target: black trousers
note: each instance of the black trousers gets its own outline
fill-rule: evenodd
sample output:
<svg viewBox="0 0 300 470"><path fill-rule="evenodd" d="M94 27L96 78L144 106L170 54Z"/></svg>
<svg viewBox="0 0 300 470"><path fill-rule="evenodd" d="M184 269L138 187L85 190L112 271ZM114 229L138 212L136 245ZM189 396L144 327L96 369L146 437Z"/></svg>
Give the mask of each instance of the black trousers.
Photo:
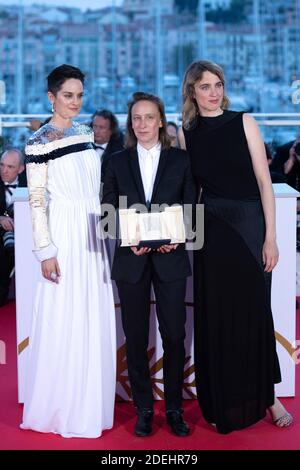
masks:
<svg viewBox="0 0 300 470"><path fill-rule="evenodd" d="M9 290L10 284L10 274L14 266L14 249L5 250L3 245L2 236L2 232L0 232L0 238L1 236L0 243L0 306L4 304L7 298Z"/></svg>
<svg viewBox="0 0 300 470"><path fill-rule="evenodd" d="M186 279L182 279L168 283L160 281L149 261L141 280L135 284L117 281L117 284L121 305L123 327L126 338L126 347L128 371L134 403L137 408L153 408L153 402L152 387L147 352L149 332L151 283L153 285L156 301L156 309L163 348L163 365L164 387L166 410L180 409L182 404L182 392L185 351L184 347L186 312L185 305Z"/></svg>

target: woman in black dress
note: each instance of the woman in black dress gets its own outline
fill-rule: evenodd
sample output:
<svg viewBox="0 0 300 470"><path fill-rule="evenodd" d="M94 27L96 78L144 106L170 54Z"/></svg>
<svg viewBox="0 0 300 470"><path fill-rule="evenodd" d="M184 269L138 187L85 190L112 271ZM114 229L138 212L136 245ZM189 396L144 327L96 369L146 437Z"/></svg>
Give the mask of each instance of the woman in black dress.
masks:
<svg viewBox="0 0 300 470"><path fill-rule="evenodd" d="M275 230L275 202L263 142L256 122L250 115L227 110L228 100L224 93L224 73L218 65L205 61L198 61L190 65L186 72L183 85L183 131L180 135L182 146L187 148L191 158L193 174L202 192L201 201L205 206L204 245L202 249L194 252L195 351L196 384L199 403L206 420L214 425L221 434L247 427L263 418L269 408L274 423L281 428L292 424L292 417L274 395L274 384L281 381L280 371L276 350L274 328L270 303L271 273L278 260Z"/></svg>

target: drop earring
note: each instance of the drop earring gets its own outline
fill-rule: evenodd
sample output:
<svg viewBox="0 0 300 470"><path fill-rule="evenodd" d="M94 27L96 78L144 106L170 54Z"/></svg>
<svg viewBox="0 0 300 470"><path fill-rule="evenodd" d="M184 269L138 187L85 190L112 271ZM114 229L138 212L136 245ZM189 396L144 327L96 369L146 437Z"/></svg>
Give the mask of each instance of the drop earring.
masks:
<svg viewBox="0 0 300 470"><path fill-rule="evenodd" d="M52 101L52 105L51 112L54 113L54 104Z"/></svg>

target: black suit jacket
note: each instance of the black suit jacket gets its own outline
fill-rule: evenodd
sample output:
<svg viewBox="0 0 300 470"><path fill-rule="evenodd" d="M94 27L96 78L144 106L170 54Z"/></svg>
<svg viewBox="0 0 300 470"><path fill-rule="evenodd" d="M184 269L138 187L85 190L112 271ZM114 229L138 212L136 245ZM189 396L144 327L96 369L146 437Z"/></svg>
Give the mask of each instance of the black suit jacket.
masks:
<svg viewBox="0 0 300 470"><path fill-rule="evenodd" d="M0 216L4 215L4 213L6 210L6 203L5 190L5 186L1 178L0 179ZM18 180L19 180L18 185L20 187L26 187L27 185L26 172L25 170L19 175Z"/></svg>
<svg viewBox="0 0 300 470"><path fill-rule="evenodd" d="M121 136L118 138L110 139L106 148L103 153L102 157L101 174L101 182L104 182L106 169L111 155L124 149L124 142L123 135L119 135Z"/></svg>
<svg viewBox="0 0 300 470"><path fill-rule="evenodd" d="M147 262L151 262L161 281L169 282L184 278L191 274L191 270L188 255L182 243L176 250L166 253L151 252L142 256L136 256L130 248L117 246L115 252L112 269L112 280L136 283L141 279ZM196 204L196 190L190 167L190 161L187 152L176 148L162 150L153 189L151 204L166 204L170 206L174 204ZM104 183L102 204L109 203L118 208L119 196L127 196L127 207L140 203L146 205L138 158L136 149L128 150L126 149L111 156L107 168Z"/></svg>

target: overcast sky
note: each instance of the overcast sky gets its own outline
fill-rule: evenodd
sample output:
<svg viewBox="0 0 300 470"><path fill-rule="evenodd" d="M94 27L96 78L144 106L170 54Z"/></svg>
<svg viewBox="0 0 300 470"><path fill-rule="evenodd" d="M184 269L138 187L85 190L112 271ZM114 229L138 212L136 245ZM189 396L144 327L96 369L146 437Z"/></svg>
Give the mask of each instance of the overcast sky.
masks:
<svg viewBox="0 0 300 470"><path fill-rule="evenodd" d="M83 0L62 0L64 1L58 0L22 0L24 5L29 5L34 3L39 4L65 6L77 7L85 9L88 7L91 9L94 9L112 5L112 0L87 0L86 2ZM20 4L20 0L0 0L0 5L16 5ZM124 0L116 0L116 5L120 5Z"/></svg>

